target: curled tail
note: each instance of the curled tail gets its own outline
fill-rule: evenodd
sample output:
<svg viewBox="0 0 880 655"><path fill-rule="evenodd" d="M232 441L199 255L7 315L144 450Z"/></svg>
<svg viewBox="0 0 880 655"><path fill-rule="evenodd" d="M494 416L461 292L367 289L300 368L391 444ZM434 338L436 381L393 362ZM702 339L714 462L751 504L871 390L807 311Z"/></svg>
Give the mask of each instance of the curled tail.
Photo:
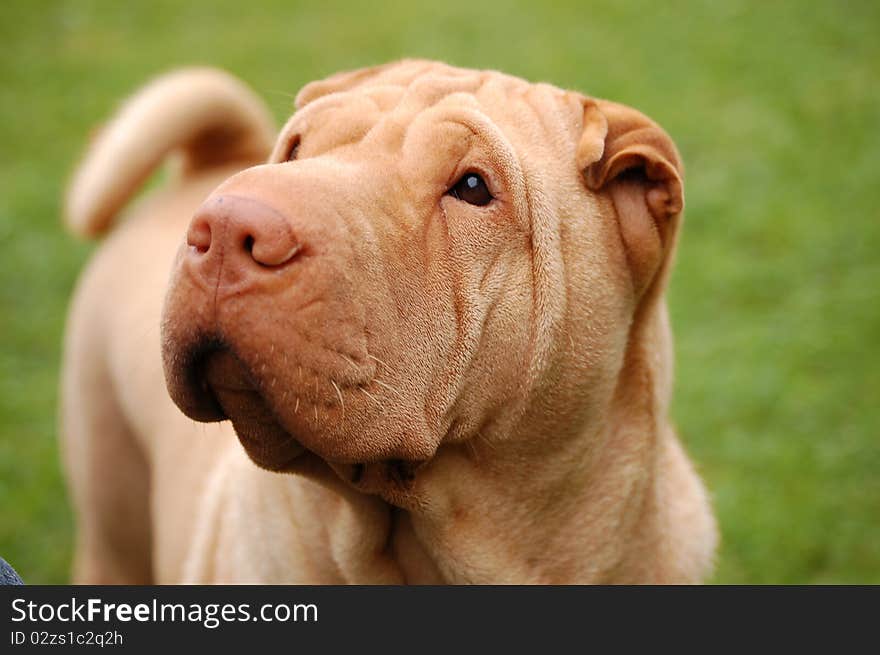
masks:
<svg viewBox="0 0 880 655"><path fill-rule="evenodd" d="M67 191L65 218L67 226L78 235L92 237L100 235L109 228L116 214L171 152L180 151L183 156L182 176L211 166L240 161L247 165L266 159L270 153L276 133L272 118L262 101L243 83L227 73L209 68L192 68L179 70L159 77L144 87L128 100L96 137L72 178Z"/></svg>

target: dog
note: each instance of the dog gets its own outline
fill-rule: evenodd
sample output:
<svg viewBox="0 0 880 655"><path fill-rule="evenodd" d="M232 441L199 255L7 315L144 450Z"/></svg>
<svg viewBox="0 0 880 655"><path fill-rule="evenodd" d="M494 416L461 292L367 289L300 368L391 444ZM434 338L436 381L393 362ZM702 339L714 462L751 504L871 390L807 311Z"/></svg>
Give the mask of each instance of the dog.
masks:
<svg viewBox="0 0 880 655"><path fill-rule="evenodd" d="M80 583L540 584L597 583L698 583L711 573L718 532L707 493L667 418L672 384L671 334L664 297L684 202L681 159L671 139L656 123L630 107L495 72L460 69L432 61L407 60L335 75L303 86L279 135L263 103L241 81L214 69L185 69L162 76L134 95L95 140L72 179L66 203L67 224L77 235L101 236L153 170L168 157L174 166L165 183L140 201L103 242L79 280L69 315L62 374L62 448L77 524L73 579Z"/></svg>

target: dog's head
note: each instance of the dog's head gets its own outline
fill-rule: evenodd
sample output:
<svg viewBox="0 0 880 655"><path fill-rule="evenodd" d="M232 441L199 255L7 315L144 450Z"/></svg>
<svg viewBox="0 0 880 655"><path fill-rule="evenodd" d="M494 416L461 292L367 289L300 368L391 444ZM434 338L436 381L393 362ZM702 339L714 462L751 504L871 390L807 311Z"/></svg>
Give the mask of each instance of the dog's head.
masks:
<svg viewBox="0 0 880 655"><path fill-rule="evenodd" d="M325 462L352 485L390 497L403 492L419 467L443 448L478 442L518 452L518 457L543 456L591 420L597 420L613 395L637 315L650 310L661 291L683 201L679 158L670 139L656 124L632 109L493 72L463 70L432 62L408 61L336 76L307 85L297 97L297 110L281 132L269 162L237 174L215 190L194 216L176 262L163 318L163 356L170 395L187 415L201 421L231 420L249 456L265 469L294 471L310 460Z"/></svg>

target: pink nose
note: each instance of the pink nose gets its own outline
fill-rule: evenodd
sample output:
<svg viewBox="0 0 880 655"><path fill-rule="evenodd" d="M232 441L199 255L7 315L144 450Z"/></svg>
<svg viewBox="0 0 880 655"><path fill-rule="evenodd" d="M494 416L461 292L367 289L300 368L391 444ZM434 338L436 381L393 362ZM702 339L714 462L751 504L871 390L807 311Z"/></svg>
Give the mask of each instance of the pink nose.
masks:
<svg viewBox="0 0 880 655"><path fill-rule="evenodd" d="M302 250L302 244L294 233L290 224L280 212L257 199L233 195L222 195L209 198L196 212L187 231L187 244L192 248L196 265L206 267L221 261L225 275L237 278L267 269L276 269L291 263Z"/></svg>

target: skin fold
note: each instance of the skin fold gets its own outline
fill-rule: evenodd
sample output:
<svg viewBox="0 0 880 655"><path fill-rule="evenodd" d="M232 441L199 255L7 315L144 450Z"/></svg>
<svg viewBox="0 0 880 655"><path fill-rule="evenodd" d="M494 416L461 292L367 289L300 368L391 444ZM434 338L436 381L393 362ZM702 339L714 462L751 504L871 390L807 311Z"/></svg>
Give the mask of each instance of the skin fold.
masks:
<svg viewBox="0 0 880 655"><path fill-rule="evenodd" d="M61 421L65 461L78 522L76 582L315 583L689 583L703 581L710 571L718 534L707 495L667 418L672 384L672 343L664 295L683 206L682 166L675 145L658 125L632 108L500 74L409 60L332 76L302 88L288 124L277 135L262 105L240 82L218 71L191 68L161 77L135 95L97 138L72 181L67 222L79 234L100 235L150 172L169 155L178 167L170 182L138 202L106 239L80 279L71 310L65 348Z"/></svg>

